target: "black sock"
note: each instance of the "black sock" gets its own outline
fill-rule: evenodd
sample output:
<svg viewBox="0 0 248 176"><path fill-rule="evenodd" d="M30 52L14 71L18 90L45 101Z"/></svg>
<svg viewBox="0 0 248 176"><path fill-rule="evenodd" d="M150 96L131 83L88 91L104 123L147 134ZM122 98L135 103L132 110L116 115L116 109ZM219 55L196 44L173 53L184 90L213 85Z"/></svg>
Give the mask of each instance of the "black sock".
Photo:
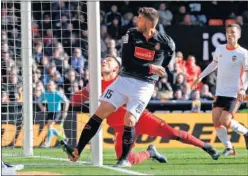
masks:
<svg viewBox="0 0 248 176"><path fill-rule="evenodd" d="M135 134L135 127L124 126L123 140L122 149L122 154L121 159L128 159L128 156L130 152L134 142Z"/></svg>
<svg viewBox="0 0 248 176"><path fill-rule="evenodd" d="M80 156L80 154L84 148L88 143L94 135L95 135L99 128L101 124L102 121L103 120L94 114L89 120L82 131L78 144L77 148L79 153Z"/></svg>

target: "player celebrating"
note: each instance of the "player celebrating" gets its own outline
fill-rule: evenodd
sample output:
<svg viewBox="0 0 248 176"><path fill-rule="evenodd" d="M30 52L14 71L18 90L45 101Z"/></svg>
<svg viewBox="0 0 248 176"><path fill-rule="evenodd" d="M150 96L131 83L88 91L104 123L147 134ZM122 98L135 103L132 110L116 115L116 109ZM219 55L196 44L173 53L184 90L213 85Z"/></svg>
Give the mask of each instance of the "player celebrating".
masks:
<svg viewBox="0 0 248 176"><path fill-rule="evenodd" d="M170 139L178 140L184 143L193 145L201 148L207 152L211 155L213 159L218 159L219 154L216 150L209 145L187 133L188 132L176 130L172 128L165 122L146 110L145 109L136 125L135 124L136 135L145 134L152 136L160 136L165 138ZM122 139L123 131L124 117L126 112L125 108L122 107L106 118L108 125L112 127L115 131L115 149L117 158L119 159L122 153ZM102 77L102 91L104 91L110 84L114 82L118 75L120 65L117 59L113 56L109 56L102 61L101 69ZM131 164L137 164L142 162L150 158L156 159L160 162L167 162L166 158L157 152L155 146L149 146L147 151L137 152L139 153L130 152L128 159ZM80 105L81 104L88 100L89 94L88 86L76 93L72 97L72 106ZM69 158L75 162L79 157Z"/></svg>
<svg viewBox="0 0 248 176"><path fill-rule="evenodd" d="M58 141L64 140L64 137L61 135L59 133L54 127L53 129L54 121L60 120L59 119L61 116L61 103L64 102L64 109L62 115L62 119L61 126L63 126L63 123L67 115L68 110L69 106L69 103L66 97L56 90L54 81L52 80L50 80L47 85L48 90L43 94L41 96L38 101L38 104L40 108L43 112L46 112L46 107L42 105L41 101L42 102L46 101L48 105L48 113L47 118L48 122L47 123L48 129L47 140L44 144L43 146L46 147L50 147L51 140L52 136L53 135L57 136Z"/></svg>
<svg viewBox="0 0 248 176"><path fill-rule="evenodd" d="M157 26L159 16L157 11L153 8L147 8L145 7L140 9L137 21L137 28L133 28L129 30L123 40L122 56L123 64L123 69L118 77L113 84L106 89L101 98L101 103L95 113L86 124L81 134L78 145L74 152L74 157L78 158L85 146L96 133L103 120L121 106L126 104L127 113L125 114L122 153L122 155L115 166L118 167L129 167L128 156L134 142L135 134L135 125L150 99L154 89L154 83L158 80L158 76L162 76L166 73L164 67L166 67L170 61L173 55L175 49L175 45L172 39L168 35L156 31L156 24Z"/></svg>
<svg viewBox="0 0 248 176"><path fill-rule="evenodd" d="M217 135L221 142L225 145L226 149L224 150L223 155L235 155L235 151L227 135L227 129L230 128L236 132L244 135L246 144L246 148L248 149L248 129L233 119L234 116L245 96L245 92L247 88L248 84L248 51L240 46L239 47L238 40L241 35L241 29L239 25L235 24L231 24L226 27L226 32L227 44L218 46L215 51L213 60L208 66L200 75L198 79L194 82L193 88L196 88L197 84L206 76L216 69L218 67L217 77L216 96L216 100L214 103L212 113L212 117L214 125L217 131ZM244 73L245 80L242 85L241 74Z"/></svg>

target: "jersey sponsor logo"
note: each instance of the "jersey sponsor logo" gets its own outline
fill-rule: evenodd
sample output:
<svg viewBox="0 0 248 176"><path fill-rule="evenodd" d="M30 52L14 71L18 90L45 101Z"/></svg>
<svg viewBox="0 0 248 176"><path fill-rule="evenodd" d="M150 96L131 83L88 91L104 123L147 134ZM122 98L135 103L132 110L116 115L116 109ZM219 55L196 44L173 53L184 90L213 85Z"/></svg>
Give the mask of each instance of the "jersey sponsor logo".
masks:
<svg viewBox="0 0 248 176"><path fill-rule="evenodd" d="M237 56L233 55L235 56L232 56L232 60L234 63L237 59Z"/></svg>
<svg viewBox="0 0 248 176"><path fill-rule="evenodd" d="M139 47L135 47L135 51L134 56L140 59L145 60L152 61L154 59L155 51Z"/></svg>

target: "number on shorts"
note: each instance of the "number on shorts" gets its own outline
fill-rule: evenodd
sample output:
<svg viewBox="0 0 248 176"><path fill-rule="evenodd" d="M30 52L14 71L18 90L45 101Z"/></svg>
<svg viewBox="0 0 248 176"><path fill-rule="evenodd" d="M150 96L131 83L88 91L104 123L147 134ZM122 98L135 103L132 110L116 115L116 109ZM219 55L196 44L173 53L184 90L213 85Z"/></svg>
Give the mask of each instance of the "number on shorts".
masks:
<svg viewBox="0 0 248 176"><path fill-rule="evenodd" d="M108 89L104 97L108 99L111 98L113 91L109 89Z"/></svg>

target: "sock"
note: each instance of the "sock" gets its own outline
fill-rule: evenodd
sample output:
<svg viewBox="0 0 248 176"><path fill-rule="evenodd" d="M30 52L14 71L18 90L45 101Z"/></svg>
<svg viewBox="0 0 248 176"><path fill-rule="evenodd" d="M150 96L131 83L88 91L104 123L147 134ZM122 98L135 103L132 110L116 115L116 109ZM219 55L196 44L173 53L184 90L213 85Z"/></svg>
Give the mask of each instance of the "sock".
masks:
<svg viewBox="0 0 248 176"><path fill-rule="evenodd" d="M53 131L52 128L50 128L48 129L47 140L47 141L50 146L52 135L53 135Z"/></svg>
<svg viewBox="0 0 248 176"><path fill-rule="evenodd" d="M204 142L199 139L198 139L192 135L185 131L180 130L179 132L180 140L182 143L193 145L197 147L202 148L204 147Z"/></svg>
<svg viewBox="0 0 248 176"><path fill-rule="evenodd" d="M231 142L228 137L227 132L227 131L226 127L225 127L221 125L221 126L216 127L216 129L217 135L221 142L223 143L226 148L232 148L232 146Z"/></svg>
<svg viewBox="0 0 248 176"><path fill-rule="evenodd" d="M230 128L233 128L231 129L237 133L240 133L244 135L248 133L248 129L235 120L231 120Z"/></svg>
<svg viewBox="0 0 248 176"><path fill-rule="evenodd" d="M121 159L123 159L127 160L128 158L128 156L130 152L134 142L135 134L135 127L124 126L124 131L122 139L123 139L122 147L123 151L122 149L122 154Z"/></svg>
<svg viewBox="0 0 248 176"><path fill-rule="evenodd" d="M130 163L130 164L134 165L132 164L138 164L143 162L147 160L152 157L149 151L144 151L140 152L136 152L138 153L130 152L128 159Z"/></svg>
<svg viewBox="0 0 248 176"><path fill-rule="evenodd" d="M101 118L94 114L89 120L82 131L78 144L77 148L78 150L79 155L80 155L85 146L86 146L93 136L95 135L99 128L101 124L102 120Z"/></svg>

